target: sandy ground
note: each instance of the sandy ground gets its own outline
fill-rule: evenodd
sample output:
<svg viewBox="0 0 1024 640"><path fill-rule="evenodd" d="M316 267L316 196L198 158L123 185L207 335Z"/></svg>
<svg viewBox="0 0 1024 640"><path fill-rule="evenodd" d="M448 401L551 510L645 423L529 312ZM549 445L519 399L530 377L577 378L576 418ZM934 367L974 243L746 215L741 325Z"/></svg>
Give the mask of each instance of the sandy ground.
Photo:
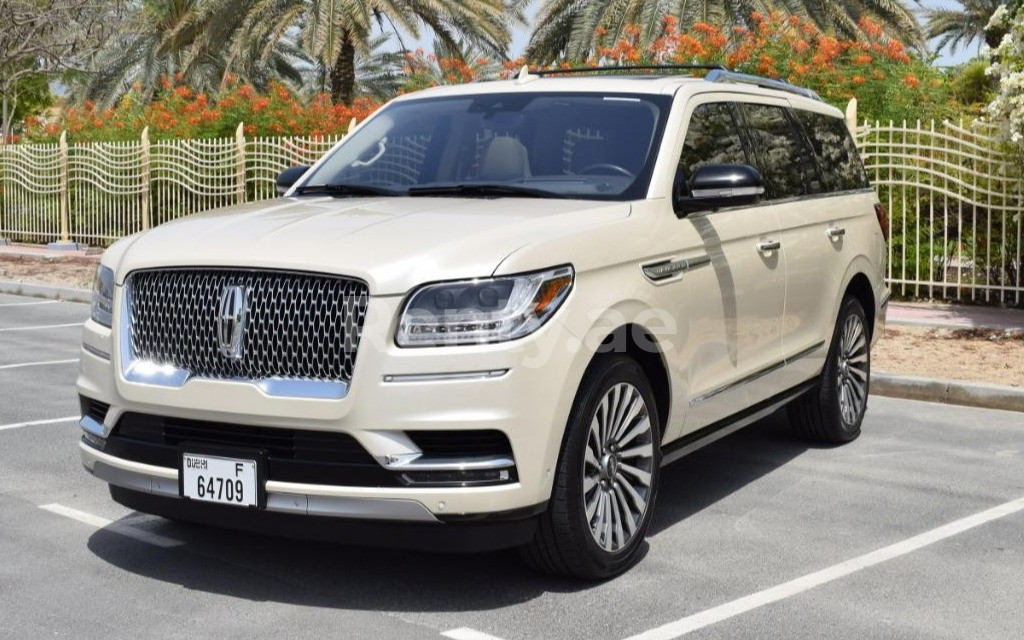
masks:
<svg viewBox="0 0 1024 640"><path fill-rule="evenodd" d="M873 370L896 374L991 383L1024 388L1024 332L950 329L935 329L923 327L888 325L882 338L877 342L873 352Z"/></svg>
<svg viewBox="0 0 1024 640"><path fill-rule="evenodd" d="M91 289L97 262L83 258L69 258L49 259L34 257L8 256L0 256L0 280L81 289Z"/></svg>
<svg viewBox="0 0 1024 640"><path fill-rule="evenodd" d="M1024 332L1008 333L996 331L951 330L889 325L873 352L873 369L893 374L994 383L1024 388ZM91 288L96 262L82 258L43 259L32 257L0 256L0 280L84 289Z"/></svg>

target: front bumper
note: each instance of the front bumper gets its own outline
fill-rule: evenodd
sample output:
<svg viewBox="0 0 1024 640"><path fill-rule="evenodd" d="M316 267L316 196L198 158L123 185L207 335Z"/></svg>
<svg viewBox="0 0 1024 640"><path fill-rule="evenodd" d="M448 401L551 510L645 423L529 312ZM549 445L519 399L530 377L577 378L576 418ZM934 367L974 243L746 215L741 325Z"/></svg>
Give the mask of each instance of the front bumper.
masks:
<svg viewBox="0 0 1024 640"><path fill-rule="evenodd" d="M125 414L136 413L228 424L349 434L380 465L394 472L417 467L406 434L424 431L496 430L508 437L515 469L510 482L478 486L350 486L300 481L266 480L267 512L287 515L434 525L460 518L481 518L490 515L532 513L549 498L554 468L575 389L567 380L580 380L586 359L565 349L566 330L553 321L528 338L505 344L401 350L389 339L374 342L370 335L391 336L400 299L373 298L368 311L368 328L360 345L355 372L347 396L335 399L286 398L272 396L246 382L194 379L176 389L127 381L121 372L119 345L111 330L90 321L85 325L77 385L80 395L110 406L100 420L83 418L86 437L81 446L82 463L95 476L127 491L187 504L179 495L177 467L148 464L103 452L103 442ZM383 327L373 328L373 316L388 319ZM230 512L238 508L213 506L214 510ZM462 460L463 467L480 461Z"/></svg>

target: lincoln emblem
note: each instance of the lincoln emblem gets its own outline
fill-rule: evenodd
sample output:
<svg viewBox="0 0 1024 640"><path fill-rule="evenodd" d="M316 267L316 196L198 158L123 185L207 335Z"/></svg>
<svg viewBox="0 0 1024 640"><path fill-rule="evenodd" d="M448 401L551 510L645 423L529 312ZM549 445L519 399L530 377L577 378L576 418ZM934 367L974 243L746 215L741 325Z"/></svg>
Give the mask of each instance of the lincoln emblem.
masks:
<svg viewBox="0 0 1024 640"><path fill-rule="evenodd" d="M219 351L225 357L232 360L241 360L244 352L244 341L249 312L246 288L241 286L232 285L223 287L218 308L217 325L217 331Z"/></svg>

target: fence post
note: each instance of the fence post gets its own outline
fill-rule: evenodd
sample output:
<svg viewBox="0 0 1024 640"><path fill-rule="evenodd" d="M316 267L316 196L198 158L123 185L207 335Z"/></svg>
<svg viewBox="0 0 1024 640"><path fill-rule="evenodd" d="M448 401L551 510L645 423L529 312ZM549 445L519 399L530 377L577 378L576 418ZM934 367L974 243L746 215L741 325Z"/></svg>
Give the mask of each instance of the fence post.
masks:
<svg viewBox="0 0 1024 640"><path fill-rule="evenodd" d="M141 195L142 199L141 206L141 229L146 230L150 228L151 224L150 208L151 200L151 166L150 143L148 129L147 125L143 130L141 136Z"/></svg>
<svg viewBox="0 0 1024 640"><path fill-rule="evenodd" d="M67 133L65 129L61 134L59 141L59 160L60 182L60 243L65 244L70 243L69 198L69 154L67 140Z"/></svg>
<svg viewBox="0 0 1024 640"><path fill-rule="evenodd" d="M851 136L856 137L857 129L857 100L855 97L850 99L845 111L845 117L847 126Z"/></svg>
<svg viewBox="0 0 1024 640"><path fill-rule="evenodd" d="M236 130L236 149L237 155L236 178L236 199L239 204L245 202L246 196L246 153L244 131L244 123L240 122Z"/></svg>

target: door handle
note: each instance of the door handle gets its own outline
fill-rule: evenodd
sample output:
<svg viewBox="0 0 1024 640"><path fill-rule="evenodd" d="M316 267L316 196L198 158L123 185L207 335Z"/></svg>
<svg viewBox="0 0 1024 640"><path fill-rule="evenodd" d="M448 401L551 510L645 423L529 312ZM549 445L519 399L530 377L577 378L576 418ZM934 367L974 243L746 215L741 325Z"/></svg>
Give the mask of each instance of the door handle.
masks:
<svg viewBox="0 0 1024 640"><path fill-rule="evenodd" d="M827 230L827 234L830 239L836 239L845 236L846 230L842 227L829 227Z"/></svg>
<svg viewBox="0 0 1024 640"><path fill-rule="evenodd" d="M780 241L764 241L757 244L756 247L759 252L764 252L766 253L775 251L780 249L781 245Z"/></svg>

